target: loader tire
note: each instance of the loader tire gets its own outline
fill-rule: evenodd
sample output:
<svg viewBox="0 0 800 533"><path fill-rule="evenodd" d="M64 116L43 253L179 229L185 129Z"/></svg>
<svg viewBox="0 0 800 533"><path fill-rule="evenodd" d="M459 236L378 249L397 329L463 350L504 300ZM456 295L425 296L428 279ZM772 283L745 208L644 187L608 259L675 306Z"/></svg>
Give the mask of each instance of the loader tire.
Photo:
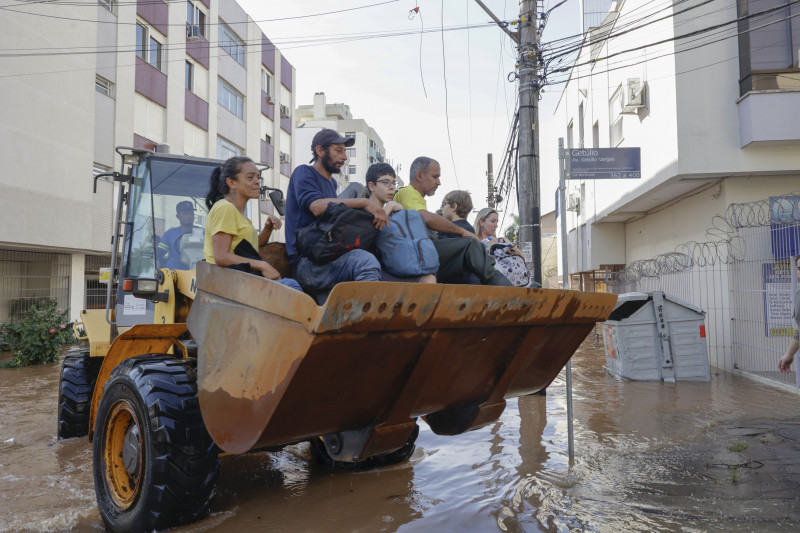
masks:
<svg viewBox="0 0 800 533"><path fill-rule="evenodd" d="M197 398L196 376L193 362L158 354L129 358L115 368L106 384L98 406L93 438L93 466L95 490L100 513L107 529L115 532L159 530L201 519L208 514L211 501L215 494L219 470L219 451L204 426Z"/></svg>
<svg viewBox="0 0 800 533"><path fill-rule="evenodd" d="M406 444L397 450L384 454L369 457L365 460L356 462L348 461L340 461L332 459L326 448L322 438L315 438L310 441L310 448L312 454L320 464L331 467L333 469L355 470L375 468L400 463L409 459L415 450L415 442L418 437L419 431L419 425L416 425Z"/></svg>
<svg viewBox="0 0 800 533"><path fill-rule="evenodd" d="M90 408L96 380L103 361L102 357L89 357L89 349L75 349L68 352L64 359L60 376L57 421L58 425L57 430L58 437L64 439L88 435Z"/></svg>

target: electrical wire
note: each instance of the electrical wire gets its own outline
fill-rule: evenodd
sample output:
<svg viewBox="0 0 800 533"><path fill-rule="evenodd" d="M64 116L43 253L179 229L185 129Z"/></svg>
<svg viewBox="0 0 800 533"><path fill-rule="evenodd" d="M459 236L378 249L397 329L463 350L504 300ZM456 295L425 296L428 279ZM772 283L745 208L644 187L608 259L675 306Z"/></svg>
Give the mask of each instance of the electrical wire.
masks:
<svg viewBox="0 0 800 533"><path fill-rule="evenodd" d="M457 188L461 189L458 177L457 168L455 162L450 130L448 103L448 96L446 59L444 33L442 30L441 34L443 69L443 76L445 95L445 112L448 141L455 179L457 184ZM443 0L441 10L441 27L444 28L444 2Z"/></svg>

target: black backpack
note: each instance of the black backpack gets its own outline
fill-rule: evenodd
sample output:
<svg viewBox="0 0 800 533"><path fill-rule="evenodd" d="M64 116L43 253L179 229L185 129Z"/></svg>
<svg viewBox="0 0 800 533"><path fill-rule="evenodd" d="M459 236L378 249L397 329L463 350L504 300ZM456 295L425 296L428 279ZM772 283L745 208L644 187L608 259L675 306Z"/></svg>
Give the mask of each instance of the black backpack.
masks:
<svg viewBox="0 0 800 533"><path fill-rule="evenodd" d="M357 249L373 252L378 232L373 224L373 215L363 210L350 208L341 203L328 203L325 211L317 218L316 222L297 231L296 246L301 253L315 263L330 263L345 253Z"/></svg>

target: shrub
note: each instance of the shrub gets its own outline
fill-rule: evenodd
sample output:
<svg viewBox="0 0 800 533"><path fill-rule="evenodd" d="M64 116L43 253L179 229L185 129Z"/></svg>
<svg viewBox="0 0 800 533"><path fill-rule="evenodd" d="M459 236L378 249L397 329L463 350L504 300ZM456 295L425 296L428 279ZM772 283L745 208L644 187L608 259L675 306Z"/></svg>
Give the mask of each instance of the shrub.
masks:
<svg viewBox="0 0 800 533"><path fill-rule="evenodd" d="M67 343L75 342L72 327L73 323L68 319L68 311L57 308L56 300L49 300L44 302L40 302L28 309L17 323L3 323L0 327L0 333L8 347L13 353L13 360L2 363L2 367L15 367L54 362L58 359L59 347Z"/></svg>

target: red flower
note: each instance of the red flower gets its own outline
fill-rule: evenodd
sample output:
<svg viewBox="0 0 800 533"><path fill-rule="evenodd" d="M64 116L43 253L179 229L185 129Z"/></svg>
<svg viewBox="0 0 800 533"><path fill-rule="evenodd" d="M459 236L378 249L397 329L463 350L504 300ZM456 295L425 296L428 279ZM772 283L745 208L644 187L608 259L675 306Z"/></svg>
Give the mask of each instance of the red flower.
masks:
<svg viewBox="0 0 800 533"><path fill-rule="evenodd" d="M49 333L55 333L56 331L56 329L55 328L51 328L49 331Z"/></svg>
<svg viewBox="0 0 800 533"><path fill-rule="evenodd" d="M61 329L65 329L67 327L63 324L61 324L60 327Z"/></svg>

